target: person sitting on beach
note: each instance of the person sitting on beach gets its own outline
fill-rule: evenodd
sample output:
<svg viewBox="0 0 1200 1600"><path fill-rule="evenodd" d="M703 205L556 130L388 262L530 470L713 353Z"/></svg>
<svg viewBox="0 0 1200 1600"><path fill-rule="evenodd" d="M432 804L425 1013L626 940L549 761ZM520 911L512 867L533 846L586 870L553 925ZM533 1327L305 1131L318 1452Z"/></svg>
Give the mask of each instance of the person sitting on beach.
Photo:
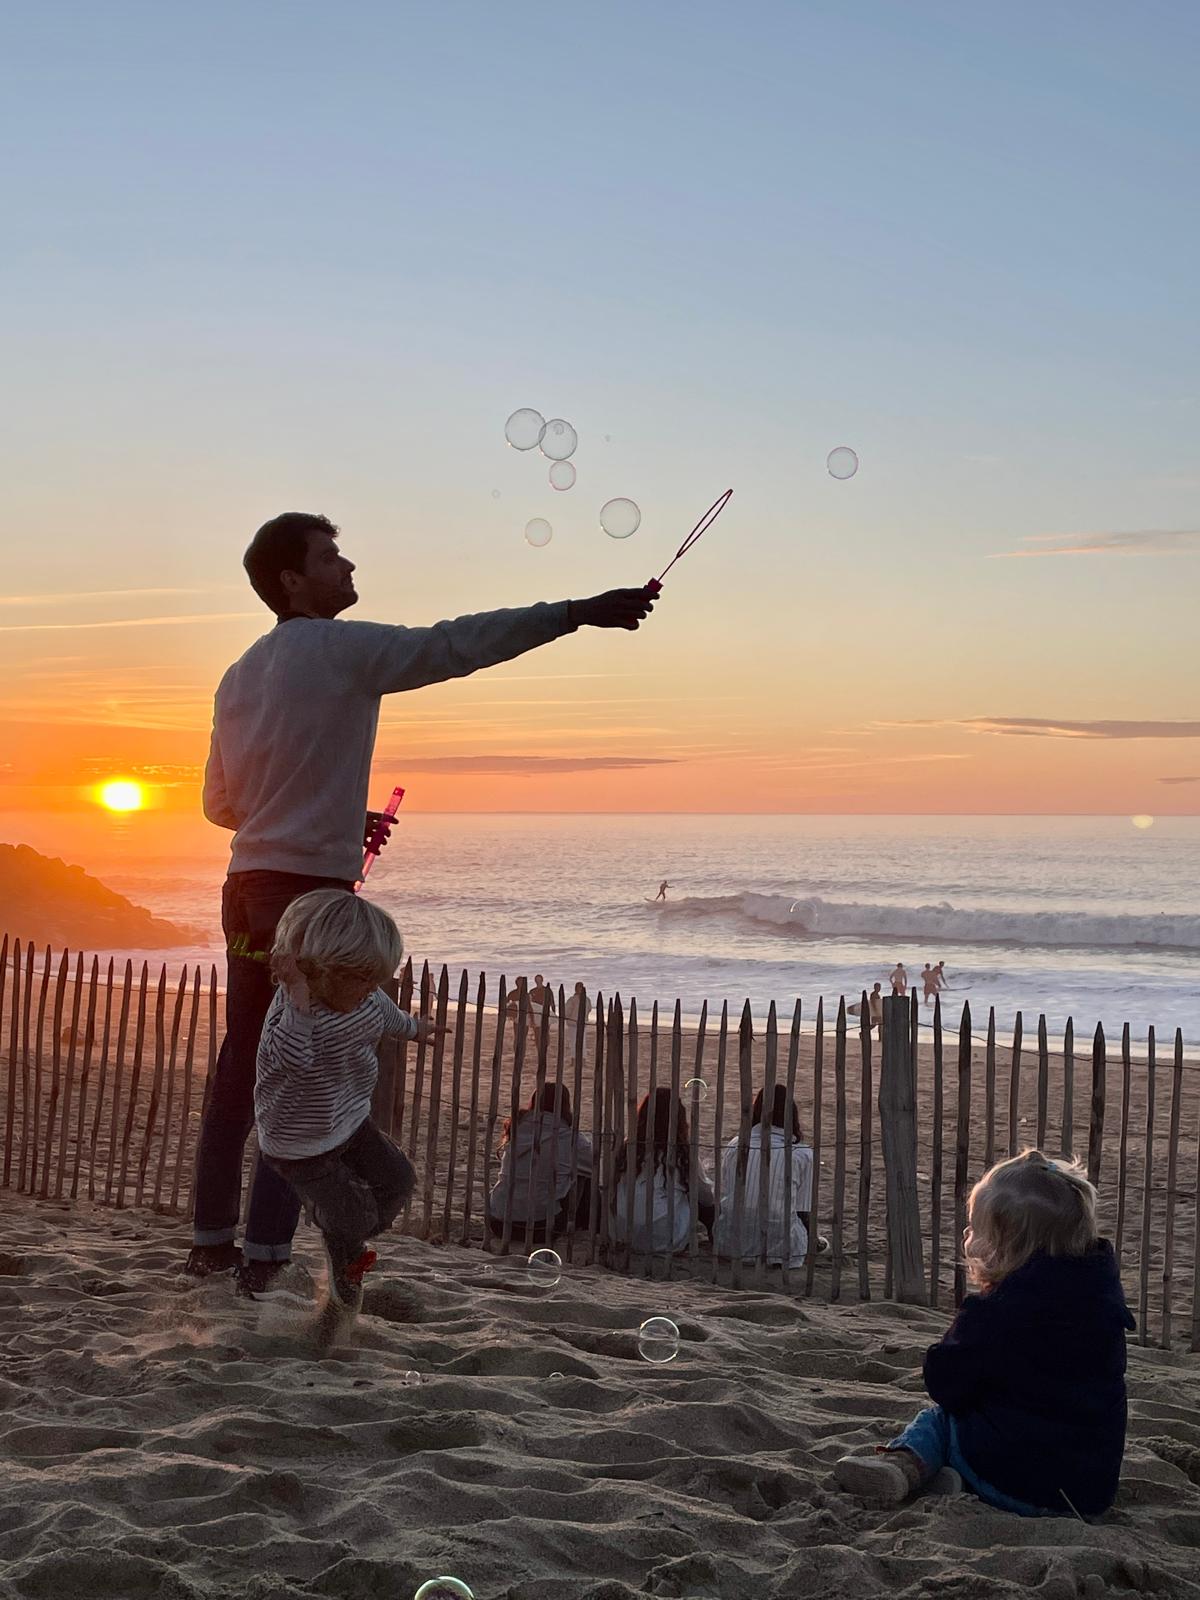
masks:
<svg viewBox="0 0 1200 1600"><path fill-rule="evenodd" d="M878 1029L880 1037L882 1037L883 1015L883 999L881 991L881 982L876 981L868 999L870 1020L871 1027Z"/></svg>
<svg viewBox="0 0 1200 1600"><path fill-rule="evenodd" d="M501 1171L487 1202L487 1221L493 1235L502 1235L506 1214L512 1218L514 1235L539 1245L566 1229L573 1215L578 1227L587 1229L594 1154L589 1138L574 1128L570 1096L566 1085L544 1084L540 1097L535 1089L527 1106L518 1112L515 1125L506 1118L500 1144Z"/></svg>
<svg viewBox="0 0 1200 1600"><path fill-rule="evenodd" d="M787 1140L787 1095L783 1084L774 1087L770 1127L764 1129L764 1090L759 1091L753 1104L751 1137L746 1162L740 1233L736 1226L736 1184L739 1138L734 1138L727 1145L723 1156L721 1201L714 1231L714 1246L720 1256L750 1260L758 1259L761 1249L760 1191L762 1150L768 1144L767 1265L801 1266L808 1253L813 1165L813 1149L803 1141L798 1113L794 1100L791 1106L791 1206L788 1212L786 1189L788 1163ZM816 1244L819 1253L828 1249L828 1241L821 1237Z"/></svg>
<svg viewBox="0 0 1200 1600"><path fill-rule="evenodd" d="M942 1474L938 1488L956 1490L964 1486L987 1504L1022 1515L1099 1516L1112 1505L1117 1490L1126 1430L1126 1333L1136 1326L1126 1304L1112 1245L1097 1234L1095 1189L1076 1162L1050 1159L1034 1149L992 1167L972 1190L964 1250L975 1292L967 1295L948 1333L925 1354L924 1379L932 1404L889 1444L870 1455L846 1455L834 1465L838 1484L863 1500L894 1506Z"/></svg>
<svg viewBox="0 0 1200 1600"><path fill-rule="evenodd" d="M637 1112L634 1167L631 1172L629 1142L624 1139L617 1154L614 1169L615 1190L611 1198L611 1221L616 1242L630 1245L635 1252L657 1254L674 1253L688 1247L696 1217L711 1237L715 1214L714 1192L702 1165L692 1172L689 1124L682 1101L666 1086L655 1089L652 1113L649 1094L643 1097ZM632 1187L632 1232L630 1228L629 1201ZM672 1120L675 1138L671 1144Z"/></svg>
<svg viewBox="0 0 1200 1600"><path fill-rule="evenodd" d="M920 976L923 987L923 1003L931 1003L937 995L939 988L937 972L930 963L926 962Z"/></svg>
<svg viewBox="0 0 1200 1600"><path fill-rule="evenodd" d="M357 1310L363 1276L376 1261L365 1241L387 1230L415 1187L415 1172L406 1155L371 1122L370 1109L378 1073L377 1047L382 1036L429 1040L438 1032L433 1021L403 1013L378 987L393 976L404 952L401 936L391 917L369 901L335 888L301 894L281 914L271 953L271 970L278 984L258 1048L254 1103L261 1159L295 1192L324 1239L329 1273L328 1293L335 1320Z"/></svg>
<svg viewBox="0 0 1200 1600"><path fill-rule="evenodd" d="M908 978L906 970L899 960L889 976L893 995L898 996L906 996L908 988Z"/></svg>

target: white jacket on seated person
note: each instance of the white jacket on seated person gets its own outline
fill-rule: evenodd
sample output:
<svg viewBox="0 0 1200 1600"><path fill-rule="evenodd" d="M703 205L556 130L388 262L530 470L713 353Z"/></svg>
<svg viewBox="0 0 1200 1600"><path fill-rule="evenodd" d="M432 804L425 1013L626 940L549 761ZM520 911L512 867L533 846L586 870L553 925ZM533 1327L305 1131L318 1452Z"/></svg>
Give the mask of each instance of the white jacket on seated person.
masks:
<svg viewBox="0 0 1200 1600"><path fill-rule="evenodd" d="M628 1226L628 1187L630 1175L627 1170L616 1185L611 1221L616 1242L630 1245L634 1252L656 1254L674 1253L687 1248L691 1238L693 1221L700 1203L712 1206L714 1197L711 1183L702 1167L690 1173L690 1193L684 1190L678 1170L673 1173L674 1203L673 1232L670 1217L671 1192L665 1170L661 1164L654 1168L653 1189L649 1191L650 1225L646 1224L649 1172L645 1166L636 1176L633 1188L633 1226L631 1235Z"/></svg>
<svg viewBox="0 0 1200 1600"><path fill-rule="evenodd" d="M794 1267L804 1263L808 1248L808 1233L797 1212L811 1210L813 1155L811 1147L793 1140L790 1154L791 1176L791 1216L785 1213L785 1182L787 1159L784 1128L771 1126L770 1133L767 1211L767 1264ZM740 1233L735 1233L734 1221L738 1141L734 1139L727 1146L722 1159L722 1195L714 1232L714 1248L720 1256L757 1259L761 1249L760 1188L763 1126L759 1123L750 1132Z"/></svg>

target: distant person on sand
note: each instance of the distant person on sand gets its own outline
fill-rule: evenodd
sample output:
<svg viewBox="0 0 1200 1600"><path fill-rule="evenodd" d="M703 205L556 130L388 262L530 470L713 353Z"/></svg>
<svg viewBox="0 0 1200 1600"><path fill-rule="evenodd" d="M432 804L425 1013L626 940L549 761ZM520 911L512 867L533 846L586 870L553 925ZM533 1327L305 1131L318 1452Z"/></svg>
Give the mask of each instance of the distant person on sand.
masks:
<svg viewBox="0 0 1200 1600"><path fill-rule="evenodd" d="M868 1000L871 1027L878 1029L882 1038L883 1012L883 999L881 991L881 982L876 981Z"/></svg>
<svg viewBox="0 0 1200 1600"><path fill-rule="evenodd" d="M655 897L656 902L660 900L665 902L667 898L666 892L670 886L669 882L665 880L660 883L657 894Z"/></svg>
<svg viewBox="0 0 1200 1600"><path fill-rule="evenodd" d="M1117 1491L1126 1433L1126 1334L1136 1326L1126 1304L1113 1247L1096 1230L1096 1191L1078 1164L1028 1151L989 1169L971 1193L964 1248L975 1292L967 1295L949 1331L924 1357L924 1380L932 1403L880 1452L842 1457L833 1468L839 1485L862 1500L894 1506L927 1486L947 1492L969 1491L992 1507L1026 1516L1099 1517L1112 1505Z"/></svg>
<svg viewBox="0 0 1200 1600"><path fill-rule="evenodd" d="M814 1151L802 1138L798 1112L794 1100L790 1108L791 1148L787 1150L787 1094L783 1084L774 1086L770 1123L764 1127L764 1091L760 1089L753 1104L752 1129L747 1153L740 1233L735 1228L739 1137L732 1138L723 1155L721 1203L714 1230L714 1249L725 1258L758 1259L761 1247L760 1179L763 1146L769 1140L767 1213L767 1265L800 1266L808 1253ZM791 1207L788 1211L786 1187L789 1160L791 1176ZM818 1254L828 1250L828 1241L821 1237L816 1244Z"/></svg>
<svg viewBox="0 0 1200 1600"><path fill-rule="evenodd" d="M545 1084L540 1097L535 1089L527 1106L518 1112L515 1127L506 1119L500 1145L501 1172L487 1200L488 1229L497 1237L503 1233L506 1212L513 1219L513 1236L530 1244L545 1244L553 1236L566 1230L573 1215L578 1228L588 1227L593 1153L589 1138L574 1128L570 1096L566 1085Z"/></svg>
<svg viewBox="0 0 1200 1600"><path fill-rule="evenodd" d="M271 955L271 971L278 982L258 1047L254 1102L259 1148L264 1163L297 1195L324 1240L328 1266L328 1296L319 1331L325 1343L331 1342L343 1320L357 1312L364 1276L376 1260L366 1241L388 1229L415 1187L415 1173L406 1155L371 1122L370 1109L378 1074L377 1048L381 1038L430 1039L438 1032L433 1021L403 1013L379 987L393 976L403 954L401 935L391 917L369 901L331 888L300 895L281 915Z"/></svg>
<svg viewBox="0 0 1200 1600"><path fill-rule="evenodd" d="M657 1087L652 1106L649 1095L644 1096L638 1109L633 1157L627 1139L621 1143L614 1169L615 1190L610 1200L614 1239L639 1253L666 1254L682 1251L689 1244L694 1219L698 1219L711 1237L716 1212L712 1187L702 1165L692 1172L689 1124L683 1102L666 1086ZM632 1184L632 1233L629 1224L629 1197ZM675 1138L671 1143L672 1119Z"/></svg>
<svg viewBox="0 0 1200 1600"><path fill-rule="evenodd" d="M894 996L906 996L908 989L908 978L906 970L899 960L890 975L892 992Z"/></svg>
<svg viewBox="0 0 1200 1600"><path fill-rule="evenodd" d="M210 821L235 833L221 916L229 950L225 1037L214 1074L197 1150L193 1245L184 1271L198 1277L235 1268L244 1291L262 1290L289 1260L300 1200L284 1180L261 1160L255 1168L242 1251L236 1247L244 1147L253 1122L254 1056L273 993L267 963L279 917L297 895L323 886L352 893L361 870L365 838L375 824L365 807L381 697L465 676L521 655L584 626L636 629L652 606L645 590L619 589L594 598L494 611L422 627L334 620L357 601L352 562L337 549L338 528L322 515L286 512L258 529L243 563L256 594L276 615L276 625L229 667L216 692L213 734L204 785L204 812Z"/></svg>

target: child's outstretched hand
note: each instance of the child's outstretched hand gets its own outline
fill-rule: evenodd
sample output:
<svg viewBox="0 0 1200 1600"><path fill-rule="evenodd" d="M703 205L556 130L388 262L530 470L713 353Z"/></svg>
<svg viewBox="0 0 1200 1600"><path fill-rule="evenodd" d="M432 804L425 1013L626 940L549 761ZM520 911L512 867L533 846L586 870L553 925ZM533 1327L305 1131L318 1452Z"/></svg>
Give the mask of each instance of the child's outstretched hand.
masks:
<svg viewBox="0 0 1200 1600"><path fill-rule="evenodd" d="M274 970L280 984L285 988L292 1003L298 1011L307 1012L310 1005L310 994L307 979L299 968L294 956L287 955L275 958Z"/></svg>
<svg viewBox="0 0 1200 1600"><path fill-rule="evenodd" d="M430 1017L421 1016L416 1018L417 1026L417 1042L431 1042L445 1035L446 1029L444 1025L439 1027L434 1019Z"/></svg>

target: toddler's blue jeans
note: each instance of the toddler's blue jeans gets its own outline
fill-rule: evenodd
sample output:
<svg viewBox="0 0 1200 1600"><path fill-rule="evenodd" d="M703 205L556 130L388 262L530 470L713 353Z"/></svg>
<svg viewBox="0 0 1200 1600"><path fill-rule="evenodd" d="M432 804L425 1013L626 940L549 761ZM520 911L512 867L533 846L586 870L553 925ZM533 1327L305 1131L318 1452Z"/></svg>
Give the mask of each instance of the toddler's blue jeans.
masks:
<svg viewBox="0 0 1200 1600"><path fill-rule="evenodd" d="M1060 1513L1026 1503L1005 1494L982 1480L965 1459L959 1443L955 1419L935 1404L920 1412L888 1447L893 1450L903 1448L917 1457L930 1477L946 1466L959 1473L968 1489L984 1502L996 1508L1027 1517L1072 1515L1072 1509L1066 1501Z"/></svg>

